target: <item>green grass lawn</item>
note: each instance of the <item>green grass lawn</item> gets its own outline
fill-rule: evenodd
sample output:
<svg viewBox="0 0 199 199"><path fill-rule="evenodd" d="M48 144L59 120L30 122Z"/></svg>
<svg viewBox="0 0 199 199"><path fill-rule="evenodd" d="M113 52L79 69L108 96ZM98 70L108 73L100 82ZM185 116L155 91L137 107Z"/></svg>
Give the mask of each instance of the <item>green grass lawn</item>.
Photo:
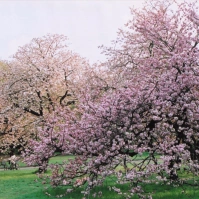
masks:
<svg viewBox="0 0 199 199"><path fill-rule="evenodd" d="M20 168L22 169L16 170L9 170L5 171L1 170L0 173L0 199L45 199L56 198L56 196L65 193L66 187L64 187L53 189L48 185L42 183L42 181L38 178L36 174L37 168L33 169L28 168L24 169ZM167 185L153 184L143 186L146 192L152 192L153 198L156 199L199 199L199 187L183 186L179 187L175 187ZM94 191L90 194L89 199L93 199L95 198L91 195L95 192L99 193L97 192L103 191L102 199L125 199L125 197L117 194L112 191L109 191L108 186L115 186L123 190L128 190L128 185L117 185L114 178L108 177L104 183L102 187L96 187ZM79 193L85 189L85 187L73 192L62 198L67 199L82 199L83 195ZM50 163L62 163L62 161L66 161L71 158L74 158L74 156L58 156L51 158ZM143 154L143 156L136 157L137 160L140 160L147 156L147 154ZM50 197L44 193L47 191L52 195ZM187 178L187 174L183 173L183 177ZM20 163L21 166L24 166L24 163ZM132 197L132 199L137 199L137 197Z"/></svg>
<svg viewBox="0 0 199 199"><path fill-rule="evenodd" d="M49 164L62 163L64 161L69 161L67 160L72 159L76 158L72 155L69 155L65 156L57 156L53 157L49 160Z"/></svg>
<svg viewBox="0 0 199 199"><path fill-rule="evenodd" d="M61 194L65 192L65 187L61 188L54 189L48 188L48 192L52 195L50 197L45 194L46 190L45 189L46 185L41 183L35 174L36 169L22 169L15 171L17 170L0 171L0 199L43 199L56 198L56 194ZM145 185L144 187L147 192L153 192L153 198L156 199L199 199L199 191L198 187L191 187L187 186L179 187L174 187L167 185L161 185L151 184L149 185ZM103 194L102 199L124 199L124 197L116 194L108 189L108 186L116 186L124 190L128 189L128 185L119 185L115 184L114 178L108 178L102 187L97 187L94 191L98 192L102 190ZM84 188L78 190L62 198L66 199L80 199L84 197L80 193ZM91 193L90 199L94 199ZM186 193L182 194L182 192L184 189ZM132 197L135 199L138 197Z"/></svg>
<svg viewBox="0 0 199 199"><path fill-rule="evenodd" d="M33 181L36 179L36 175L34 174L34 170L31 170L27 169L25 170L14 170L0 171L0 199L35 199L39 198L43 199L46 198L43 193L41 185L38 184Z"/></svg>

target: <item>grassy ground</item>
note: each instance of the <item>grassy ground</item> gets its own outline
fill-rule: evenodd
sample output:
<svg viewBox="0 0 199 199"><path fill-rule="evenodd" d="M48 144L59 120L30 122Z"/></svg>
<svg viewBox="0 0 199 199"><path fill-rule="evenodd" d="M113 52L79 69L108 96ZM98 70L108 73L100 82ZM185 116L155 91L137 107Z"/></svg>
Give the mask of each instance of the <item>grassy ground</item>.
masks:
<svg viewBox="0 0 199 199"><path fill-rule="evenodd" d="M4 171L0 171L0 199L42 199L57 198L55 197L57 194L61 194L65 192L65 188L60 188L54 189L48 188L49 194L50 192L52 196L45 195L46 190L45 189L46 185L42 184L35 174L36 169L22 169L17 171L12 170ZM198 187L191 187L187 186L179 187L174 187L167 185L161 185L151 184L144 187L147 192L153 192L153 198L156 199L199 199L199 192ZM114 178L110 178L105 181L104 186L94 189L97 193L102 190L103 194L102 199L124 199L124 197L118 195L113 192L109 191L108 186L116 186L124 190L128 189L127 185L119 186L115 184ZM80 192L85 189L80 189L62 198L66 199L79 199L83 198ZM94 199L91 193L90 199ZM182 194L183 190L185 192ZM135 199L138 197L133 197Z"/></svg>
<svg viewBox="0 0 199 199"><path fill-rule="evenodd" d="M52 189L49 186L47 190L52 196L48 196L45 194L47 185L43 184L42 183L35 174L36 169L19 169L18 171L14 170L0 171L0 199L45 199L56 198L56 194L63 194L65 191L65 187L62 188ZM181 187L174 187L167 185L163 185L152 184L148 185L145 185L144 188L146 192L153 192L153 198L156 199L199 199L199 191L198 187L183 186ZM117 185L114 178L108 178L102 187L98 187L93 191L97 192L103 191L102 199L124 199L124 196L118 195L107 188L110 186L115 186L123 190L128 190L128 185ZM81 199L84 197L79 193L86 188L82 188L62 198L65 199ZM49 163L60 163L64 160L67 160L74 157L70 156L65 157L63 156L58 156L51 159ZM92 192L88 199L94 199ZM144 158L138 156L138 160ZM132 199L137 199L137 197L132 197ZM185 173L183 177L186 177Z"/></svg>
<svg viewBox="0 0 199 199"><path fill-rule="evenodd" d="M39 198L43 199L45 198L43 193L41 185L35 183L34 181L36 178L35 173L34 175L34 170L30 170L28 169L26 170L21 170L15 171L17 170L0 171L0 199L35 199Z"/></svg>
<svg viewBox="0 0 199 199"><path fill-rule="evenodd" d="M53 196L50 197L46 195L45 194L46 190L45 189L45 185L42 185L41 182L36 182L38 179L34 172L37 170L29 169L22 169L24 170L12 171L1 171L0 174L0 199L42 199L57 198L55 197L57 194L61 194L65 192L65 189L63 188L52 189L48 189L49 193ZM103 199L111 199L116 198L114 199L119 199L122 197L117 197L117 195L109 191L107 186L112 184L112 179L108 179L105 183L106 184L102 187L103 193L104 191ZM67 199L79 199L83 198L80 192L85 189L80 189L62 198ZM96 188L95 191L100 192L101 188ZM89 197L92 198L94 197Z"/></svg>

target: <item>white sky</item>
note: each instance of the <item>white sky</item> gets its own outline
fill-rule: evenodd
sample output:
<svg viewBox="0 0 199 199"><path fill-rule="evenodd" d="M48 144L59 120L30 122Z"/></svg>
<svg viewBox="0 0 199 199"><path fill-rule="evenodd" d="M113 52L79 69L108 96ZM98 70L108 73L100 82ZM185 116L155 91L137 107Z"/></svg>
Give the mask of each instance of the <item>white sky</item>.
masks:
<svg viewBox="0 0 199 199"><path fill-rule="evenodd" d="M101 50L97 47L103 44L109 46L111 41L116 38L118 29L122 27L130 18L130 11L129 7L135 6L139 6L142 4L143 0L86 0L36 0L32 1L6 0L0 0L0 22L1 26L0 33L0 59L9 59L9 57L17 51L18 47L30 42L32 38L44 36L48 33L52 33L63 34L69 38L70 49L89 59L91 63L97 62L99 60L103 60L104 56L100 55Z"/></svg>

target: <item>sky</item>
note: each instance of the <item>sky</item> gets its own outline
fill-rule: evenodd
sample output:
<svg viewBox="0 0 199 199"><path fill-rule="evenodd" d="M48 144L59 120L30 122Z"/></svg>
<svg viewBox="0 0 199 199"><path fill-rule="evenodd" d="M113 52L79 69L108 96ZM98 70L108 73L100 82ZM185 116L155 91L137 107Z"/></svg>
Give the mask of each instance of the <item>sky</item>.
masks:
<svg viewBox="0 0 199 199"><path fill-rule="evenodd" d="M124 25L131 17L129 8L134 6L139 8L142 4L144 0L64 0L25 0L0 0L0 22L1 26L0 33L0 59L5 60L9 60L14 53L17 52L18 47L27 44L34 38L41 37L49 33L63 34L69 38L69 48L75 52L79 53L82 57L86 57L90 62L92 64L99 61L103 61L105 55L101 55L101 50L97 47L101 45L110 46L112 40L116 39L118 29L124 27Z"/></svg>

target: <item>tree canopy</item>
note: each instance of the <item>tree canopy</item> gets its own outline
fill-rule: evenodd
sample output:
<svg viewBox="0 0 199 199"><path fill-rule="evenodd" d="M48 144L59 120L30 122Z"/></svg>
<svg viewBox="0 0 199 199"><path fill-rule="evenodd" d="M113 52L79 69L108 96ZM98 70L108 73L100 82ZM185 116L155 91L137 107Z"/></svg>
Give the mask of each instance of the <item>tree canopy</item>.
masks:
<svg viewBox="0 0 199 199"><path fill-rule="evenodd" d="M1 133L3 141L0 145L1 151L4 152L13 153L14 148L24 148L30 138L35 138L37 134L37 127L41 127L49 115L53 113L59 106L70 106L76 102L75 91L80 83L80 79L83 74L88 68L88 64L86 60L68 49L66 36L54 34L49 34L40 38L35 38L28 44L19 48L11 61L5 62L4 67L1 74L3 80L1 90L1 113L0 115L2 123Z"/></svg>

